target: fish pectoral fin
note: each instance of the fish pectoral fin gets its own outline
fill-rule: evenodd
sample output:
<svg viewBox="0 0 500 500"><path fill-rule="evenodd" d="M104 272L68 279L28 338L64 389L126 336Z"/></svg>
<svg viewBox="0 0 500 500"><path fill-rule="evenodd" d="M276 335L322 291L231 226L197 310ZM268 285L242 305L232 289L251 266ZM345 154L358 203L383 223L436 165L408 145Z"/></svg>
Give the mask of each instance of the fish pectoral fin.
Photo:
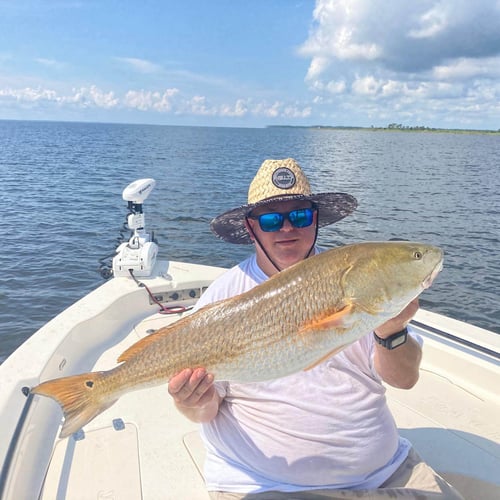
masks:
<svg viewBox="0 0 500 500"><path fill-rule="evenodd" d="M354 306L351 303L340 310L328 315L303 324L299 331L299 334L308 334L323 330L330 330L336 328L340 328L342 329L349 328L352 322L352 318L351 313Z"/></svg>
<svg viewBox="0 0 500 500"><path fill-rule="evenodd" d="M372 304L364 304L361 302L357 302L357 307L361 310L373 316L375 316L383 312L384 308L379 305L374 303Z"/></svg>

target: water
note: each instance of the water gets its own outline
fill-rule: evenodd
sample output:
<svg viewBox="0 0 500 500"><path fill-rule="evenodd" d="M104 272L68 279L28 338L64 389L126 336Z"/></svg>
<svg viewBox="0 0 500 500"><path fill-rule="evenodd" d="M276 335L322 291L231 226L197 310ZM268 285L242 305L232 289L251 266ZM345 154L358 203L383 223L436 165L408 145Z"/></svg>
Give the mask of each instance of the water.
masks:
<svg viewBox="0 0 500 500"><path fill-rule="evenodd" d="M367 240L412 239L439 245L446 251L445 268L431 289L422 294L422 306L500 333L500 178L499 171L500 135L402 133L283 128L245 129L0 121L1 232L3 241L2 274L0 284L0 362L49 319L102 283L97 260L113 251L127 211L121 196L123 188L137 178L154 177L158 184L145 204L148 229L154 229L160 244L160 257L229 267L248 255L252 247L227 244L216 239L207 228L212 216L246 201L246 189L260 163L267 158L295 157L307 172L315 192L334 190L349 192L358 198L359 208L355 214L321 232L320 244L331 246Z"/></svg>

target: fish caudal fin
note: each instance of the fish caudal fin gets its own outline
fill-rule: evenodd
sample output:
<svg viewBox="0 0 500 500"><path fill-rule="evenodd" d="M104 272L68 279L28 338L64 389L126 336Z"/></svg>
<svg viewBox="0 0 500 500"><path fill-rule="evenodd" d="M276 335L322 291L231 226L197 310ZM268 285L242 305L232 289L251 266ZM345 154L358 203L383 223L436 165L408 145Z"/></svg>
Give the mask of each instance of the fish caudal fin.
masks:
<svg viewBox="0 0 500 500"><path fill-rule="evenodd" d="M103 372L96 372L60 378L41 383L41 384L31 389L31 393L50 397L59 403L64 413L64 423L59 437L64 438L77 431L106 409L116 402L117 399L103 399L96 389L101 381L105 376Z"/></svg>

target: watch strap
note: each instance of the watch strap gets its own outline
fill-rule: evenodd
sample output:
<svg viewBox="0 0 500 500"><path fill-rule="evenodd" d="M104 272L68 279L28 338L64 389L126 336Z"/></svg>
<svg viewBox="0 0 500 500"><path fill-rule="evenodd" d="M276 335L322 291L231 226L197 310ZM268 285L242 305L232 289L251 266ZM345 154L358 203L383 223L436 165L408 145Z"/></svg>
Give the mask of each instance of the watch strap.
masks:
<svg viewBox="0 0 500 500"><path fill-rule="evenodd" d="M386 349L391 350L402 345L407 342L408 330L406 326L404 329L400 331L393 334L386 338L382 338L378 336L375 332L373 332L375 341L379 344L386 348Z"/></svg>

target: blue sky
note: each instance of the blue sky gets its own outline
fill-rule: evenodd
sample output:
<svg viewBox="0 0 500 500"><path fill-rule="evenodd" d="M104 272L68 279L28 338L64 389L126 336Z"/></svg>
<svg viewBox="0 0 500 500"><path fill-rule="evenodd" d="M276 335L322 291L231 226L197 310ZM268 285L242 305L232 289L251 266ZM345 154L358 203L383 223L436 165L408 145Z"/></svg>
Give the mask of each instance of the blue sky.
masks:
<svg viewBox="0 0 500 500"><path fill-rule="evenodd" d="M259 127L269 125L332 125L385 126L390 123L458 128L500 129L500 0L302 0L120 0L0 0L0 119L65 120L190 125Z"/></svg>

